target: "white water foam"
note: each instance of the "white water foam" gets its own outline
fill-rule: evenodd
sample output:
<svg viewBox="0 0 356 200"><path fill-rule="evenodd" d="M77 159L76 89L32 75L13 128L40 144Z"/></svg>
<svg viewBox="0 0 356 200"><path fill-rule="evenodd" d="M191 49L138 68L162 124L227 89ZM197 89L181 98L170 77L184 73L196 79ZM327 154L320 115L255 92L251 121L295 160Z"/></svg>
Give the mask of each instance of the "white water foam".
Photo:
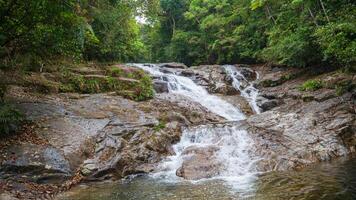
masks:
<svg viewBox="0 0 356 200"><path fill-rule="evenodd" d="M253 189L253 183L256 179L257 171L254 164L260 158L253 156L254 143L246 131L236 126L219 126L203 125L201 126L184 130L180 142L173 146L175 155L167 157L164 161L160 163L159 172L152 174L153 177L159 178L171 182L182 181L182 179L176 176L177 169L181 167L184 160L187 155L183 155L184 150L190 147L201 147L214 146L219 149L215 155L217 161L223 165L223 170L216 176L210 179L222 179L236 191L242 193L251 192ZM136 66L169 83L169 92L183 95L192 99L192 101L198 102L209 110L229 120L234 121L240 120L246 117L240 110L229 103L216 96L210 94L202 87L198 85L188 78L174 74L168 74L161 72L157 65L149 64L133 64ZM255 94L242 90L239 86L238 79L234 77L233 81L234 87L241 90L241 94L247 93L245 97L251 104L251 106L256 106L255 110L258 112L257 106L255 103ZM232 68L231 69L231 74L235 73ZM229 70L231 68L224 66ZM252 92L258 92L256 89Z"/></svg>
<svg viewBox="0 0 356 200"><path fill-rule="evenodd" d="M223 66L229 76L232 78L233 82L232 84L234 88L240 91L242 96L248 101L250 105L254 112L258 114L261 112L259 107L257 106L257 102L256 102L258 95L259 91L253 86L253 81L252 83L247 80L235 66L231 65L225 65ZM242 82L244 82L248 84L244 87L243 88ZM258 78L258 74L256 71L257 75L257 80Z"/></svg>
<svg viewBox="0 0 356 200"><path fill-rule="evenodd" d="M150 73L151 75L159 77L164 81L167 81L169 86L169 92L182 95L187 97L191 99L191 100L200 104L204 107L208 109L208 110L225 118L228 120L233 121L241 120L246 118L244 114L240 110L240 109L235 107L231 104L227 102L216 96L210 94L201 86L197 85L194 81L189 78L183 76L179 76L175 74L166 74L160 71L159 67L157 65L149 64L132 64L137 67L142 69Z"/></svg>

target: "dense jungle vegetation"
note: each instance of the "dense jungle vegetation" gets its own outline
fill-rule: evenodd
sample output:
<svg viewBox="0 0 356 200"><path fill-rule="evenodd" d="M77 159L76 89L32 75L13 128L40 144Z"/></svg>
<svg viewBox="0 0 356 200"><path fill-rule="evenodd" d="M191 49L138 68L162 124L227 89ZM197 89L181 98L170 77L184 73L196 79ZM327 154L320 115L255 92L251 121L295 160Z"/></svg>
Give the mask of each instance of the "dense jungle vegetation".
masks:
<svg viewBox="0 0 356 200"><path fill-rule="evenodd" d="M2 68L21 64L28 68L40 67L44 63L65 57L77 62L82 61L155 62L178 61L190 65L220 63L258 63L267 62L276 64L300 67L315 65L330 65L351 67L355 65L356 57L356 12L355 1L348 0L162 0L10 0L0 0L0 55ZM142 23L137 23L137 15L140 17Z"/></svg>

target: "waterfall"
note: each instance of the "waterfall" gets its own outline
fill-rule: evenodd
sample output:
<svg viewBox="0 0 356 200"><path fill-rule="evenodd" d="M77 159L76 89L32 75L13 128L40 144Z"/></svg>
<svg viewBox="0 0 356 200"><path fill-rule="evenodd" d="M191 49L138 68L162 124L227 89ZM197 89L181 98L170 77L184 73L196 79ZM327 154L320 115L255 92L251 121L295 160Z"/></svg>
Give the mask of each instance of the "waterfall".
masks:
<svg viewBox="0 0 356 200"><path fill-rule="evenodd" d="M225 65L223 66L228 75L232 78L233 82L232 83L233 87L241 92L241 96L243 96L249 103L254 112L258 114L260 113L260 109L257 105L258 90L253 86L253 83L249 82L235 66L229 65ZM242 85L243 82L247 84L244 86ZM256 71L257 75L257 80L258 78L258 74Z"/></svg>
<svg viewBox="0 0 356 200"><path fill-rule="evenodd" d="M158 77L162 80L168 82L169 92L182 95L189 98L193 101L198 103L212 112L216 114L221 116L230 121L235 121L245 119L245 115L240 111L240 109L235 107L231 104L227 102L216 96L209 94L206 89L201 86L197 85L194 81L189 78L183 76L179 76L175 74L166 74L160 71L159 67L157 65L149 64L133 64L133 65L142 69L148 72L152 75Z"/></svg>
<svg viewBox="0 0 356 200"><path fill-rule="evenodd" d="M260 159L252 154L254 146L253 141L249 136L247 131L233 125L229 126L221 126L203 125L198 127L184 129L180 142L173 146L175 155L167 157L159 166L160 170L152 176L162 178L166 181L178 181L183 180L176 176L177 169L181 167L184 161L188 157L183 153L187 148L194 147L213 147L218 149L215 153L214 159L222 165L221 169L217 175L210 178L223 180L238 191L248 191L252 188L251 184L256 178L255 162ZM169 83L169 92L186 96L195 102L199 103L210 111L223 117L230 121L238 121L246 118L244 114L236 107L217 96L212 95L207 92L205 88L196 84L189 78L172 73L163 73L157 65L149 64L132 64L148 72L153 76ZM240 91L242 95L248 100L252 108L258 113L259 111L255 101L258 92L249 82L247 88L242 88L238 78L248 81L238 71L231 66L224 66L228 75L233 78L233 86Z"/></svg>

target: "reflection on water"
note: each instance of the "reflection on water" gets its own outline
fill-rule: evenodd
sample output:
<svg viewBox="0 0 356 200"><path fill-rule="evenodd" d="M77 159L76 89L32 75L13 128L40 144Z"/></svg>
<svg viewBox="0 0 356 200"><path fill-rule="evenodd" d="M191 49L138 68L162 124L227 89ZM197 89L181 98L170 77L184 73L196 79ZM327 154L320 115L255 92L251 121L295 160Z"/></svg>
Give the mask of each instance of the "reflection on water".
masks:
<svg viewBox="0 0 356 200"><path fill-rule="evenodd" d="M266 174L260 176L255 185L255 193L247 196L242 196L227 185L223 181L213 180L196 183L187 182L173 183L169 183L146 177L140 177L120 182L78 186L69 192L58 197L59 200L110 200L143 199L172 200L185 199L194 200L217 199L221 200L246 199L268 200L283 199L294 199L317 200L321 199L330 200L338 199L343 200L356 199L356 158L349 160L340 160L315 166L296 172L274 172Z"/></svg>

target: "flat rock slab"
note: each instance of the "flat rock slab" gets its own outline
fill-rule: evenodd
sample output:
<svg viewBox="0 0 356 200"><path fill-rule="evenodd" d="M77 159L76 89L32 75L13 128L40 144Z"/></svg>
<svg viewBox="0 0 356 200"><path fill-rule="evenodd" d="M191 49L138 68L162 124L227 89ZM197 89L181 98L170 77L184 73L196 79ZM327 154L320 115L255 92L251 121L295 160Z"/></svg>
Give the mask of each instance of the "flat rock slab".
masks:
<svg viewBox="0 0 356 200"><path fill-rule="evenodd" d="M54 148L49 146L29 144L22 144L24 145L12 146L1 152L2 157L0 160L0 177L5 178L14 178L16 177L21 179L30 180L36 182L55 182L59 183L69 178L72 174L68 160L64 157L63 153L58 150Z"/></svg>

